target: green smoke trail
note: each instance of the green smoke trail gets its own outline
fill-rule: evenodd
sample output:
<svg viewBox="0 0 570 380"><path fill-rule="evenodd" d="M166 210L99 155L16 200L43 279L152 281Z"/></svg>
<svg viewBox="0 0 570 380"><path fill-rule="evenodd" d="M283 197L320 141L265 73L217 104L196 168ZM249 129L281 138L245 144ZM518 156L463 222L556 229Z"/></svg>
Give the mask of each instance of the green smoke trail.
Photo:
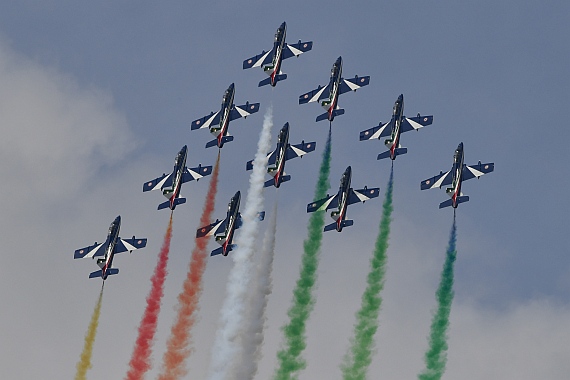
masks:
<svg viewBox="0 0 570 380"><path fill-rule="evenodd" d="M379 227L379 233L376 240L374 252L370 262L371 269L367 278L367 286L362 297L361 307L356 316L357 321L354 327L354 334L350 350L346 355L341 369L345 380L365 380L368 368L371 362L372 352L374 345L374 336L378 327L378 316L382 301L380 294L384 285L385 268L392 211L393 173L393 168L390 174Z"/></svg>
<svg viewBox="0 0 570 380"><path fill-rule="evenodd" d="M446 258L441 276L440 284L436 294L438 305L436 312L433 317L431 327L429 339L429 347L425 355L426 368L418 376L418 380L440 380L445 370L448 346L447 341L447 332L449 325L449 318L454 294L453 290L454 274L454 263L456 259L456 224L454 218L446 254Z"/></svg>
<svg viewBox="0 0 570 380"><path fill-rule="evenodd" d="M308 237L304 242L304 253L302 257L302 262L300 275L293 293L293 303L288 312L290 322L282 328L285 338L285 346L277 354L279 365L274 377L277 380L288 380L307 364L300 356L306 345L305 329L308 318L313 308L314 302L312 290L317 278L317 271L324 224L325 212L314 212L310 217L308 228ZM324 152L314 195L314 200L325 198L330 187L329 180L331 152L331 128L329 132Z"/></svg>

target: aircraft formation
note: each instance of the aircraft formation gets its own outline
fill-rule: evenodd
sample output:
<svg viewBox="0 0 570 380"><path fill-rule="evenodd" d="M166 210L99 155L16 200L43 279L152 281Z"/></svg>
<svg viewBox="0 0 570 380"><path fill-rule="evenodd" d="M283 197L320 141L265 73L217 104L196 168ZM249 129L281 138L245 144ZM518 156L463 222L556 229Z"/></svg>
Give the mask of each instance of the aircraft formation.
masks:
<svg viewBox="0 0 570 380"><path fill-rule="evenodd" d="M188 148L185 144L176 155L172 171L142 184L143 193L159 189L167 200L158 204L157 210L171 209L171 217L164 244L159 257L159 263L166 269L172 226L172 214L177 206L187 202L181 195L182 184L210 176L213 188L217 188L218 168L220 153L215 166L199 164L191 168L187 167ZM210 256L227 256L238 248L235 242L236 229L253 224L248 221L264 221L266 212L257 209L252 213L247 201L242 215L240 211L241 191L237 190L228 203L226 217L211 222L216 190L210 191L205 204L210 204L209 212L204 211L201 223L209 223L197 229L195 236L197 248L202 243L202 252L207 256L205 237L212 237L220 246L210 252ZM246 161L245 171L257 172L260 195L264 189L272 186L278 189L284 183L291 181L293 177L285 172L286 161L315 152L317 141L290 144L291 125L286 121L278 134L275 149L269 152L269 132L267 132L267 146L261 144L255 160ZM330 216L335 222L325 225L324 220L316 229L319 234L334 230L340 233L346 227L353 226L355 222L347 217L348 206L377 198L380 194L380 188L366 186L355 190L352 186L353 166L349 165L342 174L337 194L326 194L326 187L311 202L309 198L305 212L318 214L332 209ZM328 84L298 96L298 105L317 102L324 108L325 112L317 116L315 122L329 120L329 138L325 150L330 161L330 139L333 120L346 113L339 105L339 96L350 91L354 92L370 84L370 76L355 76L348 79L342 77L343 60L340 55L333 64ZM390 120L359 133L359 140L381 140L386 149L377 155L377 160L388 158L393 162L399 156L407 153L408 149L401 146L401 133L416 131L433 124L433 115L404 116L404 95L400 94L394 104ZM444 187L449 199L440 203L439 208L453 207L455 231L455 211L460 204L469 201L469 196L462 194L462 182L494 171L494 163L480 163L471 166L464 163L464 145L460 143L454 153L451 169L420 182L420 190ZM235 140L229 133L229 125L231 121L257 113L261 104L247 101L242 105L235 105L235 84L231 83L223 95L220 109L190 123L190 130L208 129L215 138L206 143L205 148L217 146L220 152L226 143ZM281 70L284 60L312 50L313 41L286 44L286 23L282 22L275 35L273 48L243 61L243 69L259 67L269 76L259 82L258 87L269 85L276 88L277 83L288 78ZM119 235L121 224L121 216L117 216L110 226L105 241L75 251L74 258L94 258L100 269L89 274L88 278L101 278L104 282L108 276L120 273L113 265L114 254L145 248L147 238L122 239ZM150 290L156 298L154 304L160 305L161 285L152 280L157 291ZM392 198L392 174L386 194L386 199ZM155 329L157 308L149 312L148 320L154 320ZM265 165L261 173L258 167L261 157L265 157ZM163 284L167 272L163 269L159 282ZM390 215L383 212L381 221L390 220ZM273 223L273 240L275 236L276 216L274 212ZM245 232L248 228L244 227L238 237L249 236ZM245 248L231 254L236 258ZM135 349L132 357L138 359L139 352ZM264 175L269 175L270 180L265 181ZM247 246L244 239L241 246ZM186 317L190 322L195 318ZM320 239L316 251L320 249ZM221 335L234 336L230 333Z"/></svg>
<svg viewBox="0 0 570 380"><path fill-rule="evenodd" d="M396 100L390 121L360 132L360 140L383 140L387 150L377 155L377 160L388 158L395 160L397 156L407 153L407 148L400 146L401 133L423 128L433 123L433 115L408 117L404 116L404 98L402 93ZM339 56L332 66L329 83L299 96L299 104L318 102L327 111L317 116L316 121L328 120L331 124L335 117L346 113L338 104L339 96L350 91L354 92L370 83L370 76L358 76L348 79L342 77L343 58ZM455 151L451 170L437 175L421 182L421 190L445 187L450 199L439 204L439 208L450 207L457 208L459 204L469 201L469 197L461 193L462 182L494 171L494 163L478 164L469 166L464 163L463 142ZM191 130L208 128L215 139L206 143L205 148L216 146L221 150L225 143L233 141L234 137L228 133L230 121L247 117L259 111L260 103L246 103L239 106L234 105L235 84L231 83L223 95L220 110L191 122ZM259 82L259 87L266 85L276 86L278 82L286 79L288 75L280 71L284 60L312 50L313 41L286 44L286 25L284 21L276 31L273 48L243 61L243 69L259 67L270 77ZM173 211L177 205L186 203L186 198L180 197L181 185L187 182L200 179L212 173L212 166L185 167L189 148L185 145L176 156L173 171L143 184L143 192L161 190L167 201L158 205L158 210L168 208ZM378 197L380 191L379 187L356 190L351 189L352 167L348 166L341 178L338 194L307 204L307 212L337 209L330 214L335 222L324 227L324 231L342 231L344 227L353 226L353 220L345 219L348 205ZM95 258L102 270L90 273L89 278L101 277L104 281L109 275L118 274L118 269L112 267L114 254L146 247L146 239L122 239L118 237L121 220L119 215L110 226L106 242L76 250L74 258ZM265 182L265 187L273 186L278 188L292 177L284 172L286 161L315 151L316 142L289 144L290 125L287 121L279 132L276 149L267 154L268 163L267 174L273 178ZM222 247L212 251L211 256L221 254L225 256L236 246L232 242L235 230L241 226L241 216L239 212L240 190L230 200L226 218L198 229L196 237L213 236ZM246 163L246 170L253 170L253 160ZM259 219L263 220L265 213L260 211Z"/></svg>

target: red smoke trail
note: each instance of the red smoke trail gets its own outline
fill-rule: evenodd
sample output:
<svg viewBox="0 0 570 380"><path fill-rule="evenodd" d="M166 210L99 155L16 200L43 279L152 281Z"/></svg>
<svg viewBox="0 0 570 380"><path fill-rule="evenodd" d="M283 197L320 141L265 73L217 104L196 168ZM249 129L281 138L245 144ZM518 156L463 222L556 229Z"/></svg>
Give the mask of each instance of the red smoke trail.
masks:
<svg viewBox="0 0 570 380"><path fill-rule="evenodd" d="M147 297L147 305L138 330L139 334L137 338L129 365L129 370L125 378L129 380L135 380L143 379L144 374L151 368L150 358L152 345L157 326L158 315L160 310L163 293L164 284L167 273L167 266L172 234L172 214L171 212L170 219L158 259L151 281L152 285L149 295Z"/></svg>
<svg viewBox="0 0 570 380"><path fill-rule="evenodd" d="M178 313L174 323L171 328L170 336L167 342L167 350L163 357L163 364L158 380L172 380L179 379L185 376L187 372L185 365L185 361L191 350L189 347L190 341L190 333L195 321L195 313L202 290L202 278L206 264L206 260L208 256L207 248L208 242L207 238L197 238L195 242L195 247L192 253L188 273L183 285L183 289L178 298L179 304ZM219 153L212 176L203 211L200 221L200 225L206 225L210 223L215 204L215 199L217 191L218 173L220 155Z"/></svg>

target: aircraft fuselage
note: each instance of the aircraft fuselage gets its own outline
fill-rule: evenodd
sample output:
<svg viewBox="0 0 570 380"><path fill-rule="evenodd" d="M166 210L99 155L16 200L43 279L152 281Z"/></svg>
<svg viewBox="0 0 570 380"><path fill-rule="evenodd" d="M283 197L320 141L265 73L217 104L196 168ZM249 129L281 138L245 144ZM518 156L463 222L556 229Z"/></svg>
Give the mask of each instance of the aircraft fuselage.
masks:
<svg viewBox="0 0 570 380"><path fill-rule="evenodd" d="M346 218L346 212L348 204L348 197L350 189L351 181L351 166L348 166L341 178L339 190L338 195L338 210L331 213L331 217L336 220L337 224L336 229L338 232L342 232L342 223Z"/></svg>
<svg viewBox="0 0 570 380"><path fill-rule="evenodd" d="M452 170L453 175L452 180L452 187L445 190L451 196L452 200L452 207L455 208L458 206L457 199L461 194L462 178L462 174L464 162L464 154L463 143L460 143L455 151L454 156L454 160Z"/></svg>
<svg viewBox="0 0 570 380"><path fill-rule="evenodd" d="M271 71L270 75L271 81L271 86L275 87L276 83L275 76L279 74L282 61L282 54L286 36L286 24L287 23L283 22L276 32L274 42L274 46L273 51L274 53L271 65L267 65L262 69L266 72Z"/></svg>
<svg viewBox="0 0 570 380"><path fill-rule="evenodd" d="M107 248L104 257L97 260L98 264L105 263L101 267L101 274L103 281L108 277L107 270L111 268L114 256L115 245L116 245L119 235L120 226L122 217L118 216L112 223L109 228L109 231L107 237Z"/></svg>
<svg viewBox="0 0 570 380"><path fill-rule="evenodd" d="M230 201L228 205L227 219L226 228L224 235L220 236L216 236L216 240L219 241L225 240L222 245L223 252L221 253L226 257L228 253L228 248L232 243L235 230L235 224L238 217L240 202L241 194L239 190Z"/></svg>
<svg viewBox="0 0 570 380"><path fill-rule="evenodd" d="M285 162L285 155L287 151L289 135L289 125L287 122L281 130L278 138L276 164L275 168L269 168L269 172L274 176L275 187L279 188L281 183L281 178L284 172Z"/></svg>
<svg viewBox="0 0 570 380"><path fill-rule="evenodd" d="M187 146L185 145L177 155L175 159L175 163L173 172L174 176L171 188L167 188L163 189L163 195L170 199L170 209L173 210L174 208L174 200L179 197L182 181L182 177L186 168L187 152Z"/></svg>
<svg viewBox="0 0 570 380"><path fill-rule="evenodd" d="M393 114L392 118L393 122L393 126L390 139L386 139L385 144L390 150L390 158L395 161L396 155L396 150L399 145L400 136L401 132L401 124L403 117L404 105L404 101L402 93L398 98L394 105L393 110Z"/></svg>
<svg viewBox="0 0 570 380"><path fill-rule="evenodd" d="M227 135L228 128L230 119L230 113L234 103L235 89L234 83L232 83L225 92L222 101L220 113L220 120L218 128L212 128L210 132L216 136L218 140L217 144L220 149L223 145L222 138Z"/></svg>
<svg viewBox="0 0 570 380"><path fill-rule="evenodd" d="M340 82L342 78L342 57L339 57L335 62L331 70L330 86L330 90L329 99L320 103L323 107L327 106L328 120L333 122L334 116L333 111L336 109L338 101L339 91Z"/></svg>

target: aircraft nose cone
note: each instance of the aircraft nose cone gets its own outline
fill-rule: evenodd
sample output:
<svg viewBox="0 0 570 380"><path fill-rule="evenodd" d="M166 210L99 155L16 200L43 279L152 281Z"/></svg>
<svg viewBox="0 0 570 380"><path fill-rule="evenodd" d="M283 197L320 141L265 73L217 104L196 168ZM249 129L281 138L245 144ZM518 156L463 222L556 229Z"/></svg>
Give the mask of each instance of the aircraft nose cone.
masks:
<svg viewBox="0 0 570 380"><path fill-rule="evenodd" d="M121 215L117 216L114 222L116 223L120 223L121 221L121 216L119 216Z"/></svg>
<svg viewBox="0 0 570 380"><path fill-rule="evenodd" d="M283 22L280 27L280 29L283 29L283 31L286 27L286 22Z"/></svg>
<svg viewBox="0 0 570 380"><path fill-rule="evenodd" d="M400 94L398 98L398 102L402 102L403 100L403 94Z"/></svg>
<svg viewBox="0 0 570 380"><path fill-rule="evenodd" d="M233 90L235 86L235 84L233 83L231 83L228 89L229 90Z"/></svg>
<svg viewBox="0 0 570 380"><path fill-rule="evenodd" d="M336 64L339 65L342 63L342 58L343 57L339 56L336 61Z"/></svg>
<svg viewBox="0 0 570 380"><path fill-rule="evenodd" d="M345 173L349 174L350 172L351 174L351 166L348 166L346 170L345 169Z"/></svg>

